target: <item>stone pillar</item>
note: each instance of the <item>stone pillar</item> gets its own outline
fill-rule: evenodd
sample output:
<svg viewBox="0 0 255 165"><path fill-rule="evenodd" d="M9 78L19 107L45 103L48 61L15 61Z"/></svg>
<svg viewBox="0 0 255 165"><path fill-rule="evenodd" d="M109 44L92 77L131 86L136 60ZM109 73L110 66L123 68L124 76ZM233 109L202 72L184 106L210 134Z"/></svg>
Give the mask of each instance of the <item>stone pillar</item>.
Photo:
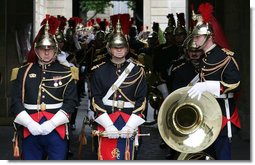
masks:
<svg viewBox="0 0 255 165"><path fill-rule="evenodd" d="M186 4L187 4L186 0L170 0L172 1L166 0L144 0L144 26L148 26L150 31L152 30L151 28L153 24L153 22L158 22L162 31L164 31L167 26L168 20L166 16L170 13L173 13L176 20L176 13L184 13L186 17Z"/></svg>
<svg viewBox="0 0 255 165"><path fill-rule="evenodd" d="M40 24L43 19L44 19L46 14L49 14L55 16L60 15L65 16L68 20L71 16L72 18L72 1L70 0L35 0L34 5L34 36L35 36L40 28Z"/></svg>

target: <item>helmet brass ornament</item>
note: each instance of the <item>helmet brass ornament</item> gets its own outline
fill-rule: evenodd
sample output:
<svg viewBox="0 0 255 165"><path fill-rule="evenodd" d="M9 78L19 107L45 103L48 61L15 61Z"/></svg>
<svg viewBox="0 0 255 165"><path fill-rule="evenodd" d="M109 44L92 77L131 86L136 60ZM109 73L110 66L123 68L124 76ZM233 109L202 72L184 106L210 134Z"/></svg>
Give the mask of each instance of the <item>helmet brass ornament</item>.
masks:
<svg viewBox="0 0 255 165"><path fill-rule="evenodd" d="M129 45L127 40L123 33L122 32L120 21L118 18L118 21L116 25L116 30L110 37L108 41L106 46L107 48L108 49L113 47L116 48L120 48L125 47L129 49Z"/></svg>
<svg viewBox="0 0 255 165"><path fill-rule="evenodd" d="M165 99L160 108L158 116L158 126L160 134L162 138L168 146L180 152L185 153L194 153L199 152L205 149L211 145L219 135L221 129L222 119L222 114L221 109L219 105L214 96L209 93L205 92L199 101L196 99L192 99L189 97L187 92L191 87L184 87L174 91Z"/></svg>

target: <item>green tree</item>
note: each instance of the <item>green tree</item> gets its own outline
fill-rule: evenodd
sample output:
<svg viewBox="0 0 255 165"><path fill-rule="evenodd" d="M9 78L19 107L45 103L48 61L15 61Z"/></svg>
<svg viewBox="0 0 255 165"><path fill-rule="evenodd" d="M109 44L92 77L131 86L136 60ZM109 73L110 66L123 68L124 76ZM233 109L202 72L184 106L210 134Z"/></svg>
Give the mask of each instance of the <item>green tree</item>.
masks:
<svg viewBox="0 0 255 165"><path fill-rule="evenodd" d="M98 14L102 13L102 15L105 11L105 8L109 7L113 7L113 3L112 5L111 0L81 0L80 3L80 7L81 11L83 14L84 20L86 21L94 17ZM90 11L94 11L94 13L92 17L88 18L87 17L87 13Z"/></svg>

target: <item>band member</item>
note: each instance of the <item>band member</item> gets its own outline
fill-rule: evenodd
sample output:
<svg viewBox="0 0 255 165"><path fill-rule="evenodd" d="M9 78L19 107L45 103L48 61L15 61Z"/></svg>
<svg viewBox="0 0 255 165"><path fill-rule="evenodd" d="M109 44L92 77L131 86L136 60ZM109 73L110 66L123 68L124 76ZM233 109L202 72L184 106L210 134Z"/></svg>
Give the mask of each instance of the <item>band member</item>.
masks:
<svg viewBox="0 0 255 165"><path fill-rule="evenodd" d="M93 71L91 83L92 101L93 110L94 110L97 116L95 120L99 125L98 128L99 131L104 131L106 137L101 136L99 137L98 158L100 160L133 160L134 158L135 147L134 143L138 141L134 134L139 126L145 121L143 118L143 112L145 109L146 104L147 86L144 75L144 69L136 62L127 60L126 56L129 50L129 46L125 37L121 32L119 20L116 27L116 32L111 35L107 44L108 51L111 56L111 58L92 68Z"/></svg>
<svg viewBox="0 0 255 165"><path fill-rule="evenodd" d="M56 34L49 27L48 20L50 16L46 16L46 23L39 32L35 40L33 49L31 54L38 57L29 59L36 59L37 60L19 68L13 69L12 78L11 111L15 117L14 124L19 126L22 139L22 159L29 160L38 160L42 159L57 160L66 159L68 148L68 129L69 117L78 103L75 81L77 78L76 68L70 68L59 63L56 59L58 47L57 42L52 34Z"/></svg>
<svg viewBox="0 0 255 165"><path fill-rule="evenodd" d="M194 15L193 18L197 19L198 22L192 32L193 38L198 48L204 50L205 56L202 60L200 75L200 82L196 83L188 92L190 97L200 99L203 92L207 91L213 94L216 98L222 110L223 118L222 125L222 129L219 136L213 144L208 149L209 153L213 155L216 159L225 160L231 159L231 141L232 135L240 126L240 122L236 105L234 97L234 93L239 90L240 78L239 67L235 59L235 53L225 48L228 46L224 40L224 36L215 29L220 29L215 19L212 15L213 6L208 3L204 3L199 6L199 11L202 15Z"/></svg>
<svg viewBox="0 0 255 165"><path fill-rule="evenodd" d="M197 49L195 43L193 39L188 37L186 40L185 44L184 42L185 48L185 50L184 51L186 55L185 60L181 63L175 63L172 68L171 72L170 81L171 82L169 86L170 86L170 92L172 92L182 87L188 86L189 85L193 85L197 82L199 78L198 74L200 71L200 63L201 59L203 56L203 52L201 49Z"/></svg>

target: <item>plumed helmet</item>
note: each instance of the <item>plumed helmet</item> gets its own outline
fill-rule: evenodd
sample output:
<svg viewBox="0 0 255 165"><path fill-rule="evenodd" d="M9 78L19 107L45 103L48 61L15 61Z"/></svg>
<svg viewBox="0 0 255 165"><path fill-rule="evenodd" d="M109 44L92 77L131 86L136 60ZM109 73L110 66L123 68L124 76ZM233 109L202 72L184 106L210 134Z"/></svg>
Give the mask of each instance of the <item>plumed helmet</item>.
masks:
<svg viewBox="0 0 255 165"><path fill-rule="evenodd" d="M214 42L218 44L220 47L230 49L229 43L228 42L220 25L216 19L213 15L213 7L210 3L206 2L208 3L203 3L199 5L198 10L198 12L201 14L195 14L193 10L192 12L193 14L192 18L197 21L197 23L195 27L192 32L192 33L194 36L199 35L206 35L208 41L208 39L212 34L214 37Z"/></svg>
<svg viewBox="0 0 255 165"><path fill-rule="evenodd" d="M35 48L37 48L41 47L45 49L48 49L54 47L52 48L57 49L58 46L56 41L53 35L49 33L50 28L49 27L48 21L47 21L44 28L44 33L40 36L35 44Z"/></svg>
<svg viewBox="0 0 255 165"><path fill-rule="evenodd" d="M168 21L168 25L165 30L164 32L165 34L170 33L168 34L173 34L173 32L176 26L174 17L172 13L167 15Z"/></svg>
<svg viewBox="0 0 255 165"><path fill-rule="evenodd" d="M187 35L187 32L185 28L185 22L184 13L176 13L177 17L177 27L174 29L173 34L176 35L180 35L182 34Z"/></svg>
<svg viewBox="0 0 255 165"><path fill-rule="evenodd" d="M195 21L197 21L196 25L193 30L192 33L193 37L194 36L202 35L211 36L213 33L212 29L208 22L210 21L210 18L213 11L213 7L209 5L206 6L200 5L199 11L203 13L201 14L195 14L194 9L192 12L192 19Z"/></svg>
<svg viewBox="0 0 255 165"><path fill-rule="evenodd" d="M121 30L120 20L118 20L116 27L116 32L111 35L109 39L107 44L107 48L111 48L113 47L117 48L126 47L128 48L129 46L128 42L126 38L123 34Z"/></svg>

